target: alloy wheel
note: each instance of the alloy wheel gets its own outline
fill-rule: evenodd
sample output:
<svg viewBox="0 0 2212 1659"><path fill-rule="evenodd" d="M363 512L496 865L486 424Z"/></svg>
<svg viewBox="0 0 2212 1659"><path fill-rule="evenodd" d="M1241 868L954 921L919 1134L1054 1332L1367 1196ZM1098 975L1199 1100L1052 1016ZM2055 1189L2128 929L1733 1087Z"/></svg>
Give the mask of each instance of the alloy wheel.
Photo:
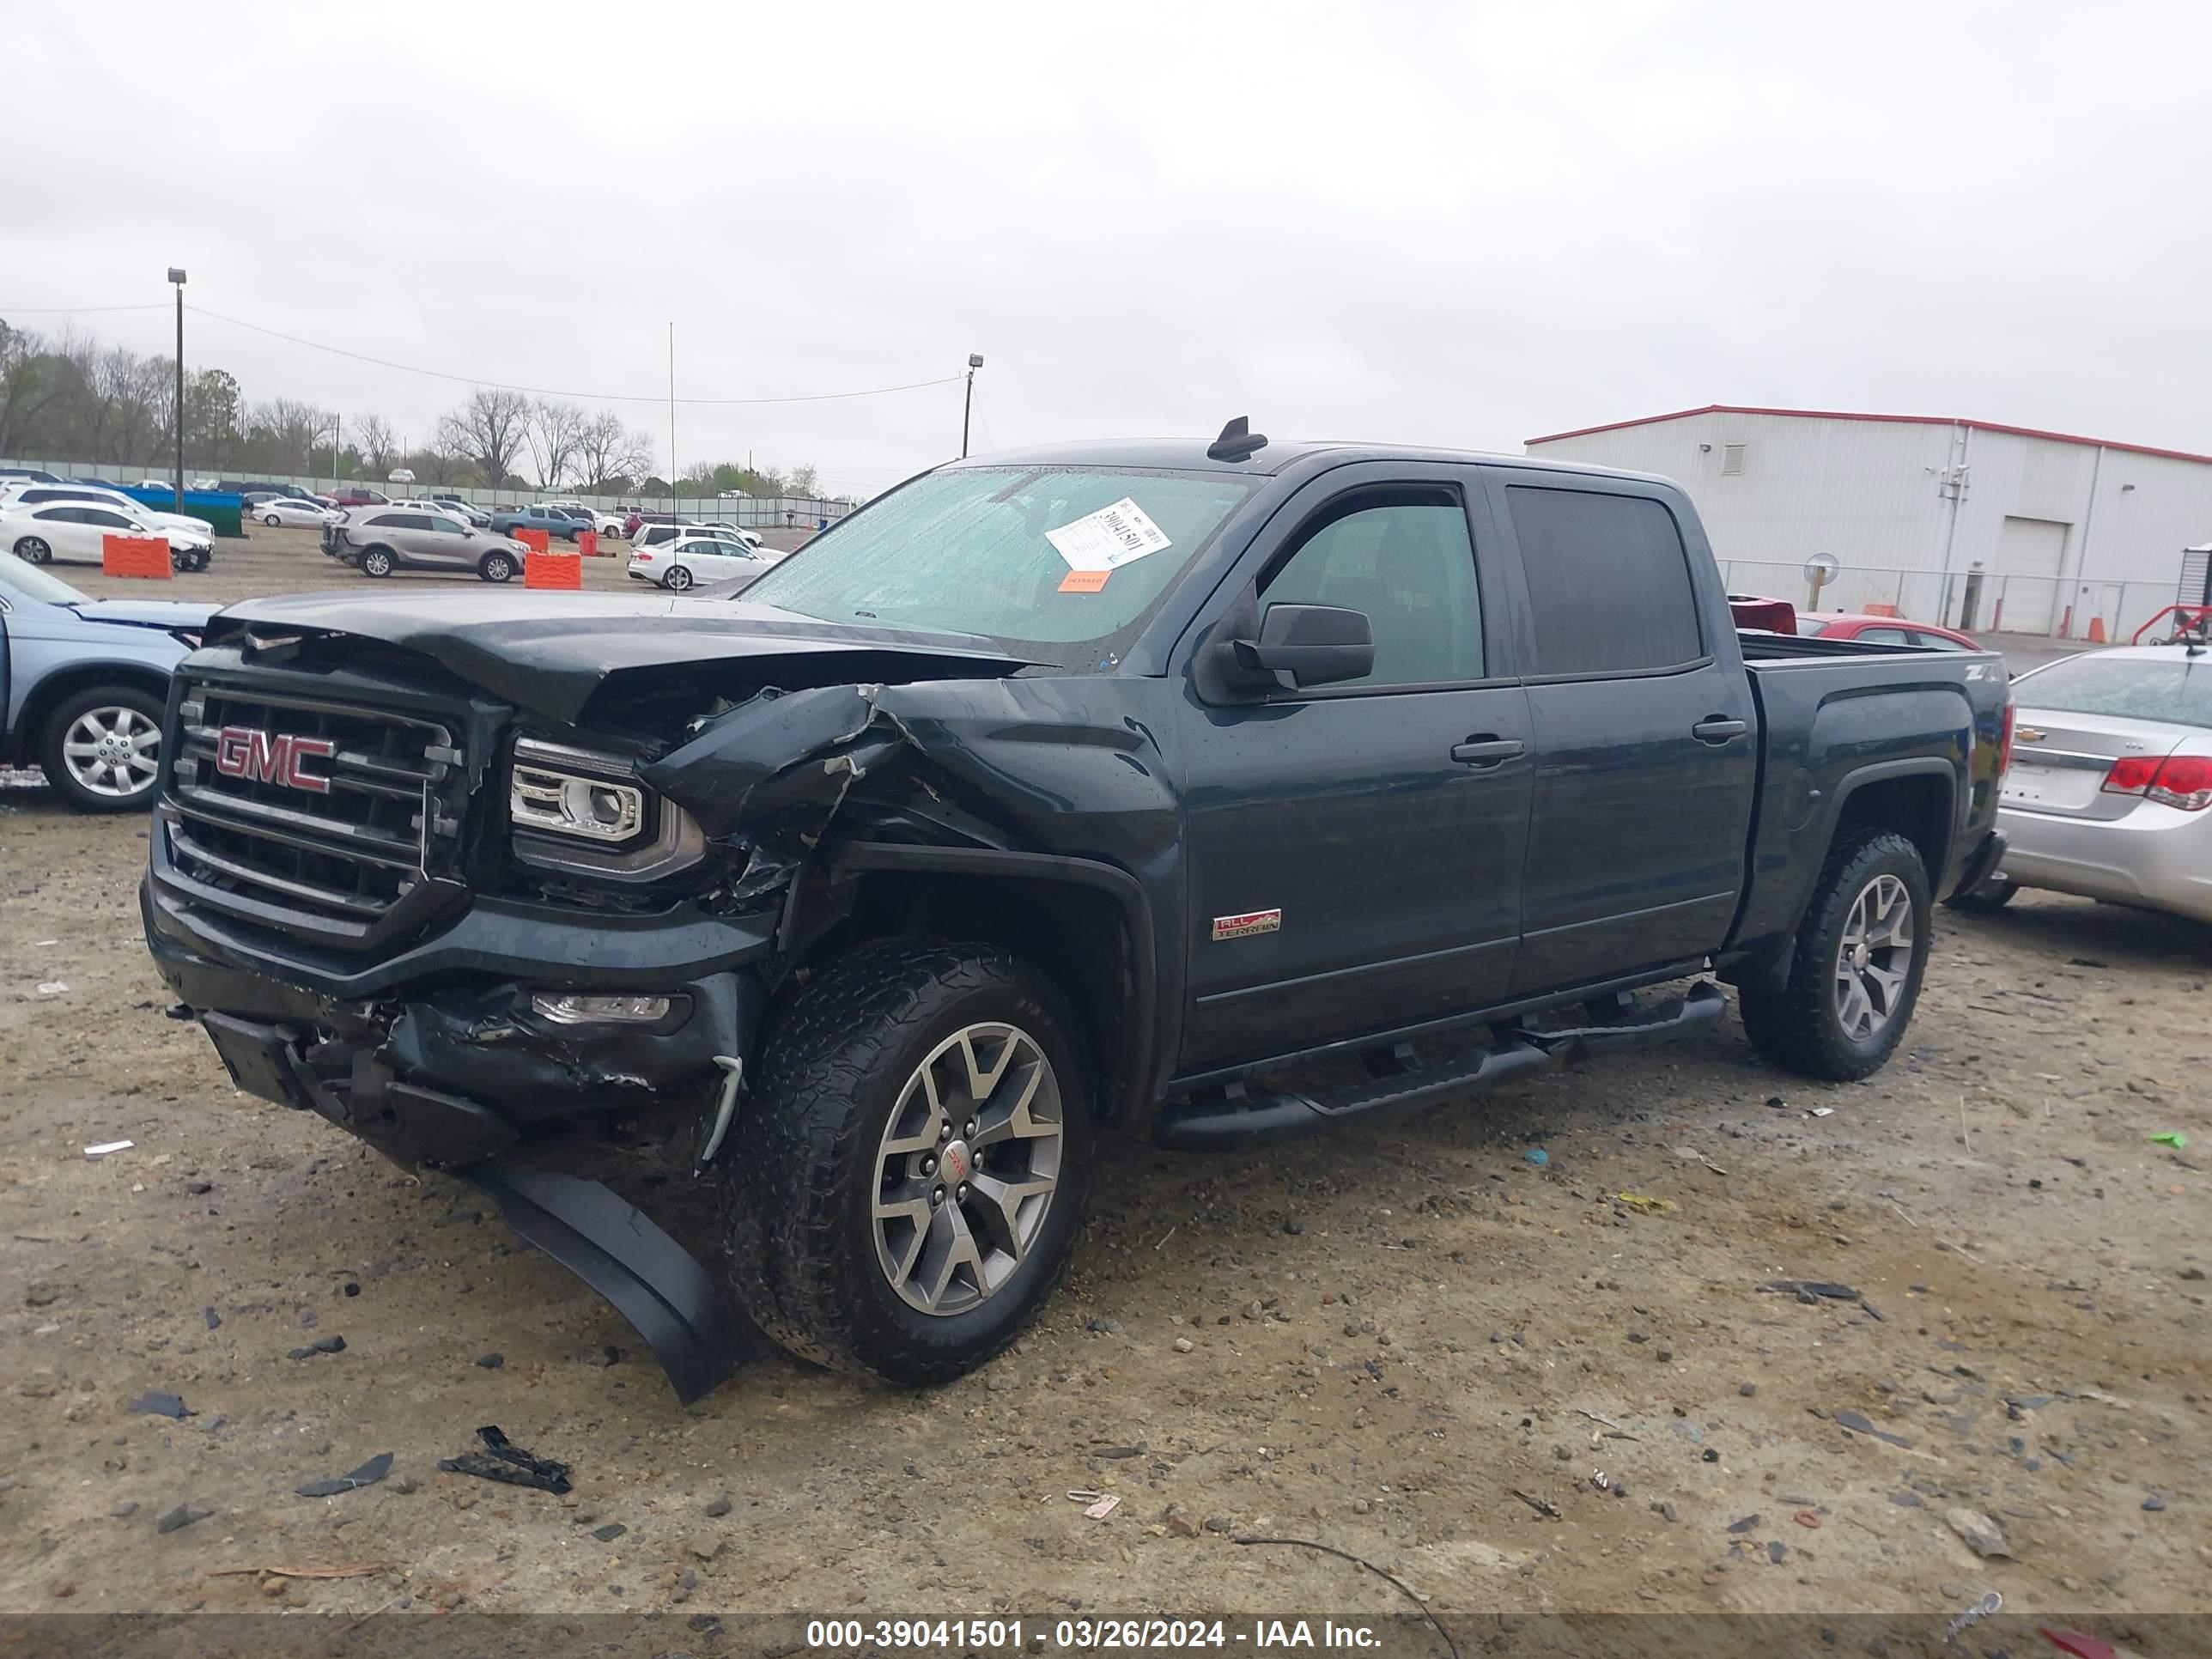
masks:
<svg viewBox="0 0 2212 1659"><path fill-rule="evenodd" d="M113 705L88 708L71 723L63 739L62 754L74 780L91 793L111 799L125 799L147 789L159 771L161 727L139 711L125 706Z"/></svg>
<svg viewBox="0 0 2212 1659"><path fill-rule="evenodd" d="M1855 1042L1867 1042L1882 1032L1899 1012L1910 976L1915 934L1912 901L1905 884L1895 875L1881 874L1868 884L1853 902L1844 929L1835 973L1835 1007L1844 1035Z"/></svg>
<svg viewBox="0 0 2212 1659"><path fill-rule="evenodd" d="M1014 1276L1042 1226L1058 1189L1063 1139L1061 1094L1053 1067L1035 1039L1010 1024L981 1023L965 1027L941 1042L907 1079L879 1142L871 1212L879 1264L891 1288L910 1306L928 1315L951 1316L968 1312L1002 1289Z"/></svg>

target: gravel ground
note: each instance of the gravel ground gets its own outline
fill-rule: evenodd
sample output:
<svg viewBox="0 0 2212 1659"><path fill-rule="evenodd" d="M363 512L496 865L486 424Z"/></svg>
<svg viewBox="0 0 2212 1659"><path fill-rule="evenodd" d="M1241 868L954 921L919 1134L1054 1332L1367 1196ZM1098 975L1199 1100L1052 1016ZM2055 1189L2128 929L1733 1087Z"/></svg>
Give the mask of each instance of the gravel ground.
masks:
<svg viewBox="0 0 2212 1659"><path fill-rule="evenodd" d="M797 1610L854 1615L1399 1607L1395 1590L1333 1556L1233 1540L1246 1533L1317 1540L1390 1568L1465 1635L1479 1609L1951 1612L1993 1587L2013 1614L2212 1611L2205 1279L2211 933L2165 919L2030 894L1995 919L1945 918L1906 1051L1868 1084L1812 1086L1763 1067L1735 1025L1382 1127L1252 1154L1195 1159L1114 1146L1070 1279L1019 1347L971 1378L919 1395L824 1375L769 1352L692 1411L679 1410L630 1331L574 1279L513 1238L467 1188L403 1174L317 1119L235 1094L198 1030L166 1020L135 915L143 824L72 817L40 787L0 792L0 1609ZM307 532L259 532L175 595L333 585ZM487 1423L576 1472L567 1498L438 1472ZM332 1498L294 1492L390 1452L388 1479ZM641 1176L636 1195L696 1226L696 1194ZM1946 1522L1958 1510L1994 1522L2006 1553L1985 1559ZM181 1419L130 1409L149 1390L181 1396ZM1083 1488L1122 1500L1103 1521L1066 1497ZM372 1568L328 1580L222 1569ZM1764 1289L1782 1279L1830 1282L1850 1297ZM91 592L145 589L65 572Z"/></svg>

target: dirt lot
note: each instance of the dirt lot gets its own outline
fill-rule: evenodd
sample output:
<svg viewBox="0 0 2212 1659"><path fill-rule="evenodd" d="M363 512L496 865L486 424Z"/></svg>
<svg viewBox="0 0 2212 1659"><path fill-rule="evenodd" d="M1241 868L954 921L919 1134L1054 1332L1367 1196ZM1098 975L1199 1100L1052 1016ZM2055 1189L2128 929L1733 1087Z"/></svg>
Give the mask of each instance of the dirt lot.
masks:
<svg viewBox="0 0 2212 1659"><path fill-rule="evenodd" d="M167 1020L135 915L143 825L70 816L41 787L0 793L0 1609L709 1608L862 1614L1392 1608L1390 1587L1326 1554L1232 1541L1249 1533L1323 1541L1391 1568L1466 1635L1478 1610L1952 1611L1992 1587L2012 1612L2212 1612L2212 1348L2205 1328L2212 933L2158 918L2031 895L1995 920L1946 917L1908 1052L1869 1084L1813 1087L1763 1068L1735 1027L1364 1133L1213 1160L1114 1148L1075 1270L1030 1338L982 1374L921 1396L826 1376L769 1354L692 1411L680 1410L620 1319L448 1180L406 1176L313 1117L235 1095L198 1030ZM174 596L330 584L307 532L261 533ZM486 1423L577 1471L569 1499L437 1472ZM2013 1559L1980 1559L1944 1522L1956 1507L1994 1517ZM293 1492L391 1451L383 1484L326 1499ZM377 1565L335 1581L216 1575L219 1568ZM181 1421L128 1410L149 1389L182 1395ZM1763 1290L1774 1279L1836 1281L1855 1298ZM1102 1522L1064 1495L1085 1487L1122 1498ZM181 1504L210 1513L167 1533L156 1520ZM287 1356L335 1335L343 1352Z"/></svg>

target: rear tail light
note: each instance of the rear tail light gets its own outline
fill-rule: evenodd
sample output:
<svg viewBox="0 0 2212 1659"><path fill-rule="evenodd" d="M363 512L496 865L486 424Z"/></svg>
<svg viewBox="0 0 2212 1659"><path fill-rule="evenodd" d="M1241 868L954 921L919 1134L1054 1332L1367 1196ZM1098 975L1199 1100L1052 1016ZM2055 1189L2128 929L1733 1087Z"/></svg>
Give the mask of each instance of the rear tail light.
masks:
<svg viewBox="0 0 2212 1659"><path fill-rule="evenodd" d="M635 561L647 562L652 562L653 556L650 551L640 550L634 554Z"/></svg>
<svg viewBox="0 0 2212 1659"><path fill-rule="evenodd" d="M2140 796L2185 811L2193 811L2212 807L2212 757L2178 756L2161 759L2152 757L2124 757L2114 763L2103 786L2103 792Z"/></svg>
<svg viewBox="0 0 2212 1659"><path fill-rule="evenodd" d="M2008 769L2014 750L2015 720L2015 703L2008 692L2002 715L1997 771L2001 780Z"/></svg>

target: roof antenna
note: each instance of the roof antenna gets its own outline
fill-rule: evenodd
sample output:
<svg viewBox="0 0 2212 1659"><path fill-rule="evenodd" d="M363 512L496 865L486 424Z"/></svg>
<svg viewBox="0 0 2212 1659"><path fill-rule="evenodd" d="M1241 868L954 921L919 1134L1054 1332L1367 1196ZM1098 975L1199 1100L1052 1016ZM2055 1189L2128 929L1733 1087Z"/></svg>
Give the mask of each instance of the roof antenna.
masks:
<svg viewBox="0 0 2212 1659"><path fill-rule="evenodd" d="M1223 461L1240 462L1248 459L1268 442L1266 435L1250 433L1249 416L1240 416L1227 422L1217 440L1206 451L1208 459Z"/></svg>

